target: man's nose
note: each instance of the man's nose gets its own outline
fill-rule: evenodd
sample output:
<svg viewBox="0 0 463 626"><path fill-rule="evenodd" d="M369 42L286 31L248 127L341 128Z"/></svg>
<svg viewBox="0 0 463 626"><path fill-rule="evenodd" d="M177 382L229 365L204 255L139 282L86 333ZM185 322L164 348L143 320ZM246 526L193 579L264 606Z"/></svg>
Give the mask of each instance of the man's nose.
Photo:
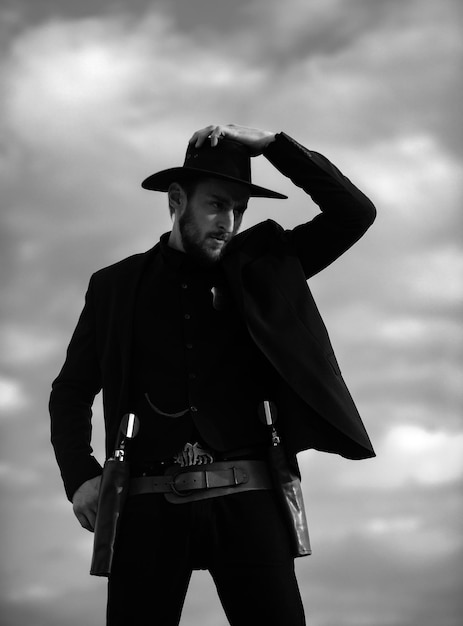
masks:
<svg viewBox="0 0 463 626"><path fill-rule="evenodd" d="M232 209L225 211L221 212L218 221L219 225L224 231L229 233L233 232L235 221L235 216L234 211Z"/></svg>

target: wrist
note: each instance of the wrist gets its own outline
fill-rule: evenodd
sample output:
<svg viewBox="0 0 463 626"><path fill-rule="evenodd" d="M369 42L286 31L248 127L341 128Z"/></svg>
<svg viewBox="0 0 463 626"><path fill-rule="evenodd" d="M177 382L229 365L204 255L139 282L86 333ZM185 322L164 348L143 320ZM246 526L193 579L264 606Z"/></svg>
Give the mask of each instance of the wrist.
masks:
<svg viewBox="0 0 463 626"><path fill-rule="evenodd" d="M264 131L265 135L263 139L263 149L265 150L270 144L274 142L276 137L276 133L269 131Z"/></svg>

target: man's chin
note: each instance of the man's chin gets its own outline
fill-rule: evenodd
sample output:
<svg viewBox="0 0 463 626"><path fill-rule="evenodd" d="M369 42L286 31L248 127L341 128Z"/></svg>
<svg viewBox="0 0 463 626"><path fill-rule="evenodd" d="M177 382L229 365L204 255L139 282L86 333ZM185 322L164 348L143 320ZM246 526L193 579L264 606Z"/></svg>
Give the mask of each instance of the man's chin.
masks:
<svg viewBox="0 0 463 626"><path fill-rule="evenodd" d="M226 246L224 245L219 247L215 246L210 246L206 244L201 245L191 245L185 246L185 250L187 254L188 254L201 264L205 266L209 266L214 264L218 262L222 257Z"/></svg>
<svg viewBox="0 0 463 626"><path fill-rule="evenodd" d="M219 261L222 257L224 248L211 250L212 249L204 249L204 247L201 251L202 254L200 255L204 263L209 264L213 264Z"/></svg>
<svg viewBox="0 0 463 626"><path fill-rule="evenodd" d="M227 245L226 241L210 237L205 240L200 248L202 258L208 259L210 263L218 262L222 257Z"/></svg>

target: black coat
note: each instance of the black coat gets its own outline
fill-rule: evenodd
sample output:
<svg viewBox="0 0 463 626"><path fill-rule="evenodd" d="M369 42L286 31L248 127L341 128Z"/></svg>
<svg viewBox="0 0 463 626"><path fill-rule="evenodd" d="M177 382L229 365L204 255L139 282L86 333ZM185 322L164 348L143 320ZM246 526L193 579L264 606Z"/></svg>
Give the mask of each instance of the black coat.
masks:
<svg viewBox="0 0 463 626"><path fill-rule="evenodd" d="M360 238L374 220L376 212L371 202L323 156L309 151L282 132L264 154L278 169L306 191L323 211L309 222L286 231L270 219L236 236L230 244L223 262L230 287L253 340L280 374L280 381L274 398L278 404L280 431L289 452L294 453L310 447L357 459L374 456L373 449L360 417L342 377L325 327L305 281L332 262ZM148 252L133 256L96 273L91 278L84 308L70 343L63 368L54 382L50 400L50 412L52 420L52 441L69 499L84 481L101 473L101 468L90 448L92 404L95 396L102 388L106 433L106 451L112 453L121 416L130 410L128 395L133 310L138 282L149 256L160 253L158 244Z"/></svg>

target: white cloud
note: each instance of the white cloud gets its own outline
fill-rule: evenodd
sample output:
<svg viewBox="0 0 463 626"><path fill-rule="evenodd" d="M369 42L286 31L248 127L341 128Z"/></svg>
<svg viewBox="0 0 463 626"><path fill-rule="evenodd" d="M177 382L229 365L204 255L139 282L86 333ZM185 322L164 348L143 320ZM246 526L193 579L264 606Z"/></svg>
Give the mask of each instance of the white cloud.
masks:
<svg viewBox="0 0 463 626"><path fill-rule="evenodd" d="M329 327L346 346L351 348L360 344L369 346L371 350L381 351L385 346L398 349L405 357L414 358L409 348L415 348L425 353L433 346L439 346L442 351L456 352L461 344L462 330L458 315L458 310L452 310L441 313L439 309L446 304L457 305L460 299L460 291L457 287L459 255L446 255L443 251L435 254L436 264L432 263L435 255L429 254L429 267L421 268L416 258L411 269L403 268L407 278L401 277L407 285L407 292L403 295L402 306L395 306L393 295L389 298L388 286L378 287L378 293L370 294L356 293L353 289L343 297L338 297L338 308L331 306L326 316ZM421 307L428 302L435 305L436 311L423 311ZM400 286L396 284L397 298L401 295ZM406 298L414 288L413 297ZM435 296L431 297L432 282ZM316 286L324 281L322 276Z"/></svg>
<svg viewBox="0 0 463 626"><path fill-rule="evenodd" d="M366 532L380 536L389 534L404 533L408 534L416 532L421 527L421 522L419 518L415 517L392 517L388 518L372 518L365 523L363 527Z"/></svg>
<svg viewBox="0 0 463 626"><path fill-rule="evenodd" d="M18 465L4 462L0 464L0 482L6 487L28 487L32 485L36 485L39 481L39 473Z"/></svg>
<svg viewBox="0 0 463 626"><path fill-rule="evenodd" d="M330 26L334 28L344 5L343 0L313 0L309 2L305 0L290 0L284 3L278 2L268 2L268 0L253 0L244 10L247 15L253 18L252 27L261 29L269 35L264 42L267 46L280 51L290 48L292 44L302 36L307 41L316 38L319 32Z"/></svg>
<svg viewBox="0 0 463 626"><path fill-rule="evenodd" d="M390 429L377 446L377 457L369 463L368 472L354 464L350 464L343 473L338 476L340 485L344 487L355 487L388 489L407 488L414 485L428 487L456 482L463 476L463 433L453 433L440 430L427 430L417 425L400 424Z"/></svg>
<svg viewBox="0 0 463 626"><path fill-rule="evenodd" d="M244 94L251 86L255 88L263 76L259 69L209 50L207 46L174 32L169 21L160 14L153 12L142 19L128 21L120 17L106 17L72 21L56 20L26 31L15 41L10 58L4 61L7 87L6 119L9 127L29 145L47 145L48 149L59 149L61 141L66 141L68 150L77 149L81 143L87 152L90 148L108 150L108 144L115 136L140 148L149 147L148 137L155 136L168 149L179 133L183 143L196 126L185 129L185 120L191 118L191 111L204 105L203 115L212 110L217 97L221 98L223 114L227 109L223 105L224 93ZM172 118L179 113L176 123L166 124L166 116Z"/></svg>
<svg viewBox="0 0 463 626"><path fill-rule="evenodd" d="M63 595L62 591L57 589L56 586L47 585L40 582L32 582L34 583L21 585L21 587L13 589L7 596L7 601L15 603L24 603L47 602L53 599L58 598Z"/></svg>
<svg viewBox="0 0 463 626"><path fill-rule="evenodd" d="M82 533L79 539L73 542L71 548L72 553L78 558L83 560L86 562L91 558L93 546L94 536L92 533Z"/></svg>
<svg viewBox="0 0 463 626"><path fill-rule="evenodd" d="M392 551L407 559L412 557L421 561L450 555L461 549L463 545L463 538L461 534L450 527L444 528L440 525L429 524L424 516L401 516L393 513L388 517L378 517L369 519L359 528L359 532L371 537L378 543L383 544L385 549L390 553Z"/></svg>
<svg viewBox="0 0 463 626"><path fill-rule="evenodd" d="M64 133L74 141L78 141L83 130L85 140L93 132L98 131L98 124L106 120L106 125L110 125L129 103L128 99L141 75L142 52L139 43L124 32L123 24L111 19L101 20L96 18L78 21L53 21L25 31L14 43L10 58L4 61L8 78L7 119L17 133L32 143L37 141L55 144ZM161 37L164 26L159 21L152 24L154 38Z"/></svg>
<svg viewBox="0 0 463 626"><path fill-rule="evenodd" d="M463 251L449 244L446 248L440 249L417 255L412 255L404 265L404 270L409 276L409 282L412 295L424 302L444 304L463 304Z"/></svg>
<svg viewBox="0 0 463 626"><path fill-rule="evenodd" d="M3 414L13 413L24 408L28 405L28 399L20 381L5 377L0 376L0 412L5 413Z"/></svg>
<svg viewBox="0 0 463 626"><path fill-rule="evenodd" d="M58 350L62 350L62 338L54 331L49 330L45 331L40 328L35 328L29 325L21 326L12 322L5 325L0 334L1 358L3 362L11 366L26 365L33 365L44 361L52 355ZM11 388L10 387L10 393L15 393Z"/></svg>
<svg viewBox="0 0 463 626"><path fill-rule="evenodd" d="M401 134L387 138L368 148L367 151L355 152L345 157L346 162L352 163L351 169L364 179L368 189L373 193L378 205L398 213L407 227L412 217L416 226L417 217L428 228L455 217L455 202L461 197L463 166L440 145L437 137L423 131L415 134Z"/></svg>
<svg viewBox="0 0 463 626"><path fill-rule="evenodd" d="M379 323L377 329L377 337L386 341L398 345L420 345L438 342L441 344L447 343L451 344L457 341L462 332L461 325L456 321L430 317L428 320L426 317L420 318L409 314L384 317Z"/></svg>
<svg viewBox="0 0 463 626"><path fill-rule="evenodd" d="M271 21L275 32L265 39L264 50L270 50L281 45L289 51L283 58L277 52L274 82L269 92L264 115L296 130L302 129L314 150L318 144L328 156L331 146L338 152L340 144L348 145L362 157L366 172L376 173L381 181L383 161L379 160L369 165L365 147L382 140L386 143L405 140L400 149L408 154L408 161L414 153L421 163L424 156L417 154L421 146L427 154L426 142L434 143L434 134L454 145L452 136L458 117L452 118L452 107L447 105L458 96L461 35L452 14L450 2L435 3L431 1L399 3L353 2L353 7L345 3L326 3L326 14L322 3L305 3L305 10L299 8L300 0L266 10L266 15L273 10L283 12L289 17ZM407 181L407 170L403 169L401 178L405 183L404 194L416 197ZM434 158L429 166L424 162L424 172L436 175L432 168ZM394 151L382 155L389 161L394 161ZM262 42L254 38L256 50L262 48ZM404 199L402 195L393 203L400 207ZM376 189L374 176L367 191ZM443 119L442 110L447 110L448 119ZM291 116L285 115L290 102ZM393 194L401 187L391 186ZM439 207L445 206L440 196ZM324 15L319 22L319 11ZM330 11L332 4L336 10Z"/></svg>

